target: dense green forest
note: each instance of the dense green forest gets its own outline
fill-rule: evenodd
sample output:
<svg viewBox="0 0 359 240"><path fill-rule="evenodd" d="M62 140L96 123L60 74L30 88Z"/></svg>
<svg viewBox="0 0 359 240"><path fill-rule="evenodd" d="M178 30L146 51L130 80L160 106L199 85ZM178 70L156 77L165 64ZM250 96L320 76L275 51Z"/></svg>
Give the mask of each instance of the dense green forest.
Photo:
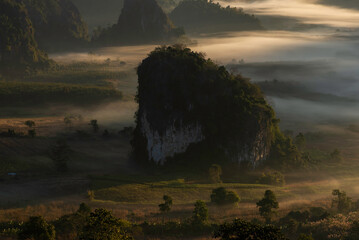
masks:
<svg viewBox="0 0 359 240"><path fill-rule="evenodd" d="M85 86L71 84L49 83L19 82L0 82L0 101L2 106L28 106L52 104L60 103L65 104L82 105L99 104L108 101L121 99L122 95L119 91L113 88L109 87Z"/></svg>
<svg viewBox="0 0 359 240"><path fill-rule="evenodd" d="M208 33L228 31L235 31L258 30L263 29L259 20L252 15L246 14L241 8L223 7L218 3L207 0L184 0L170 13L170 17L176 26L184 27L186 32L191 33Z"/></svg>
<svg viewBox="0 0 359 240"><path fill-rule="evenodd" d="M77 48L84 45L88 39L87 26L83 20L78 10L70 0L17 0L18 3L24 4L35 29L35 36L40 48L49 51L59 51Z"/></svg>
<svg viewBox="0 0 359 240"><path fill-rule="evenodd" d="M10 0L4 0L0 2L0 74L20 77L25 73L29 73L37 69L44 69L50 66L50 62L46 54L39 49L34 34L35 30L27 11L24 5Z"/></svg>

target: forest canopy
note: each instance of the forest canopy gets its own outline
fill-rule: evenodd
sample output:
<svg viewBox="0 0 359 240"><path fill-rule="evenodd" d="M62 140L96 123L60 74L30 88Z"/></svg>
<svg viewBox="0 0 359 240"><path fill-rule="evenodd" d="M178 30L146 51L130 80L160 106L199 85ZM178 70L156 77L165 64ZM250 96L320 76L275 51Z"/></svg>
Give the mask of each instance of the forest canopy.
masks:
<svg viewBox="0 0 359 240"><path fill-rule="evenodd" d="M34 34L35 31L26 9L24 5L10 0L2 0L0 3L0 73L5 76L15 76L19 77L26 73L28 73L37 69L43 69L50 66L50 62L46 54L39 49Z"/></svg>
<svg viewBox="0 0 359 240"><path fill-rule="evenodd" d="M185 31L189 33L205 33L229 31L263 30L263 28L259 20L255 16L247 14L240 8L236 8L228 6L223 8L219 3L217 3L207 0L184 0L169 14L170 18L177 26L184 27Z"/></svg>

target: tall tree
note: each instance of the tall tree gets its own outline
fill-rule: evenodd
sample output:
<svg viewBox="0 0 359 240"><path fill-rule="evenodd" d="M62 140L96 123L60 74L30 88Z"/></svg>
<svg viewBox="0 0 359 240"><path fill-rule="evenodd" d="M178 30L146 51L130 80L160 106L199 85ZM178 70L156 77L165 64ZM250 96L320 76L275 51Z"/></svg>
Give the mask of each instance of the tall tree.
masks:
<svg viewBox="0 0 359 240"><path fill-rule="evenodd" d="M259 207L259 211L261 216L264 218L265 218L266 222L269 223L271 222L272 218L276 213L275 209L277 209L279 208L279 204L273 191L269 190L266 190L263 199L258 202L257 203L257 207Z"/></svg>

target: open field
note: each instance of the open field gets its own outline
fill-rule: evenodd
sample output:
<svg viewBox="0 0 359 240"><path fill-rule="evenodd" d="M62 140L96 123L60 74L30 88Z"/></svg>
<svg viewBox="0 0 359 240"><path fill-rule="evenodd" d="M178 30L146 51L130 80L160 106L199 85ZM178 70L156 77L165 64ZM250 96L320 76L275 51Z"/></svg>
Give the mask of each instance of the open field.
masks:
<svg viewBox="0 0 359 240"><path fill-rule="evenodd" d="M158 212L158 205L166 193L173 198L174 206L167 218L182 220L191 216L194 201L200 199L210 203L210 193L215 187L223 186L238 193L241 199L237 207L220 208L209 204L211 221L223 221L238 217L250 219L259 217L255 204L262 196L265 190L272 189L277 195L280 205L278 217L284 216L288 211L295 209L304 209L310 206L330 207L331 191L336 188L344 189L355 201L359 196L359 190L355 183L359 180L357 173L359 166L356 161L359 156L359 151L356 146L359 142L359 134L351 129L330 125L317 127L322 131L306 134L308 151L319 156L324 162L332 149L338 148L343 152L344 160L340 163L323 162L312 168L304 170L291 171L285 174L287 184L281 187L253 183L227 182L220 184L213 184L184 173L172 173L158 172L153 175L135 168L129 157L131 149L128 138L117 133L121 129L111 125L102 125L99 133L93 133L87 119L75 121L71 127L67 126L60 117L34 118L39 136L33 139L28 137L0 138L0 149L2 161L2 175L0 199L2 221L14 219L23 220L34 214L40 214L49 219L55 219L64 214L74 211L80 202L87 202L93 207L105 207L112 210L116 216L126 219L139 221L161 221L162 217ZM53 144L59 136L66 137L71 150L70 172L65 174L57 173L50 158L46 154L47 149ZM14 128L18 131L26 131L27 127L23 124L26 118L0 119L0 129ZM88 201L87 190L93 190L96 198L92 201ZM6 176L6 172L18 172L18 177L14 179ZM101 131L106 128L110 129L110 137L104 138ZM85 136L76 135L76 130L87 132ZM263 170L258 170L252 174L259 176Z"/></svg>

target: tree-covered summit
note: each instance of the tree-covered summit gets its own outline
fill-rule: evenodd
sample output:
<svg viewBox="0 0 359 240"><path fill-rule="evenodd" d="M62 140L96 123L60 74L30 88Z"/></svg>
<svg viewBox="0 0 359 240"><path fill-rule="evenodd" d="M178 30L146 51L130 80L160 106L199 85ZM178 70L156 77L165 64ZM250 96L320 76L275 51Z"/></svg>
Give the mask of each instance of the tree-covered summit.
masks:
<svg viewBox="0 0 359 240"><path fill-rule="evenodd" d="M148 43L163 43L170 42L184 35L183 30L174 26L174 25L167 15L158 4L155 0L125 0L118 22L110 27L101 31L92 37L96 45L130 45Z"/></svg>
<svg viewBox="0 0 359 240"><path fill-rule="evenodd" d="M254 16L246 13L240 8L236 8L228 6L223 8L219 3L217 3L207 0L184 0L169 14L170 18L177 26L184 27L185 31L191 33L206 33L230 31L262 30L263 28L259 20Z"/></svg>

